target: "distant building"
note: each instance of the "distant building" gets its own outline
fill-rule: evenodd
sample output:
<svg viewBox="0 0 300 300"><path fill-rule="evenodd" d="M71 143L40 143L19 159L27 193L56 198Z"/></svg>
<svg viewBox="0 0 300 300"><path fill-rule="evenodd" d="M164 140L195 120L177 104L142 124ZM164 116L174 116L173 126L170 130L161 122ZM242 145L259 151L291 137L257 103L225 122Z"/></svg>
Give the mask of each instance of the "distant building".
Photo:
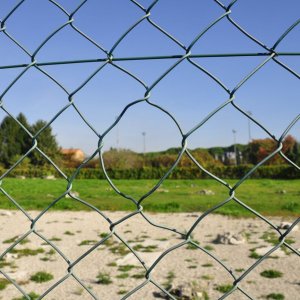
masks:
<svg viewBox="0 0 300 300"><path fill-rule="evenodd" d="M84 152L80 149L76 149L70 148L72 149L61 149L61 152L62 154L67 160L75 162L80 162L84 160L85 156Z"/></svg>

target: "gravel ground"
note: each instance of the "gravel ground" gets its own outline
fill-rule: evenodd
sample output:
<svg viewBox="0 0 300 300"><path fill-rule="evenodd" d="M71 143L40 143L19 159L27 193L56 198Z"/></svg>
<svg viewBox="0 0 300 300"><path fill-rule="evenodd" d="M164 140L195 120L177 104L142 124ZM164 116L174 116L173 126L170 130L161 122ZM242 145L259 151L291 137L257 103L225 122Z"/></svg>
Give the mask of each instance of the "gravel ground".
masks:
<svg viewBox="0 0 300 300"><path fill-rule="evenodd" d="M238 278L252 265L257 261L259 255L267 252L278 234L266 223L258 219L238 219L217 215L209 215L197 226L193 233L193 240L217 257L231 270L233 275ZM232 275L205 252L190 245L184 245L168 253L156 266L151 274L153 281L173 290L181 286L184 293L189 294L191 290L198 295L198 299L219 299L234 281ZM121 299L126 293L145 281L145 270L137 258L125 248L117 237L111 236L104 244L98 247L74 266L72 271L100 299ZM19 284L24 291L41 295L49 288L68 273L68 263L42 239L32 232L23 242L15 247L0 261L1 269ZM72 263L89 250L109 232L109 223L96 212L47 212L35 225L35 231L51 240ZM300 258L295 253L291 253L286 247L282 247L269 258L265 260L244 278L238 285L254 299L300 299ZM114 227L115 232L132 246L149 267L165 250L184 241L179 234L150 225L141 215L136 215ZM0 215L0 248L1 254L11 245L15 239L29 230L31 223L22 213L1 210ZM157 214L145 214L155 223L168 226L184 233L189 230L199 214L175 213L161 213ZM61 284L44 297L44 299L93 299L71 275ZM23 299L21 293L11 284L5 285L5 278L0 273L0 299ZM132 299L159 299L160 290L150 282L129 298ZM245 241L238 245L215 243L217 235L227 233L238 234ZM292 246L299 251L300 245L300 230L293 230L288 237ZM32 276L38 272L45 272L53 275L44 282L35 282ZM125 216L126 212L107 212L106 215L114 222ZM227 299L250 299L236 289ZM267 270L279 271L277 278L266 278L260 274ZM277 227L283 221L293 221L280 218L269 218ZM285 298L275 298L275 294L282 294ZM32 211L29 216L34 217L39 213Z"/></svg>

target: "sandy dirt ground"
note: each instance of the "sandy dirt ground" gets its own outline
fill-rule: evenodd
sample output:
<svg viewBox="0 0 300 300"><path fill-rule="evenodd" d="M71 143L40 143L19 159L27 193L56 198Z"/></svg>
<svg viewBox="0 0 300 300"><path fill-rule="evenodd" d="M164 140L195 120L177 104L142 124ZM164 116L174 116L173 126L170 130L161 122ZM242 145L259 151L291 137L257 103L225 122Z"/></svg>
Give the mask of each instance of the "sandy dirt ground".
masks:
<svg viewBox="0 0 300 300"><path fill-rule="evenodd" d="M193 239L202 247L222 261L232 273L232 275L216 261L202 250L186 244L170 252L159 261L151 273L151 279L162 286L175 289L181 286L187 294L190 289L198 295L198 299L219 299L233 282L234 278L238 278L265 253L271 248L278 235L267 223L257 218L239 219L216 215L208 215L193 231ZM93 247L98 242L110 232L109 224L102 216L95 212L63 212L49 211L36 222L33 231L19 244L7 253L0 262L1 271L17 282L20 287L27 293L33 292L37 295L41 295L67 275L69 266ZM126 293L144 282L146 271L140 262L122 243L117 237L111 236L104 244L99 246L73 266L71 273L78 278L100 299L121 299ZM283 294L285 299L294 300L300 299L300 257L285 247L281 247L240 281L239 286L254 299L284 299L267 297L273 294ZM115 226L114 231L132 247L148 268L168 249L185 241L180 234L150 225L139 213ZM0 215L0 250L2 254L11 246L18 237L31 230L31 223L23 213L1 210ZM187 232L200 214L196 213L147 213L147 217L157 224L165 225L182 233ZM71 275L43 298L45 299L94 299ZM5 277L0 274L0 299L25 299L13 284L6 284ZM130 297L130 299L159 299L160 290L152 282L148 282L144 287ZM238 245L215 243L216 235L226 233L239 234L244 238L244 242ZM299 251L300 245L300 230L294 230L288 236L290 244ZM106 214L115 223L127 214L124 212L106 212ZM250 299L237 289L226 299ZM65 259L45 241L40 237L45 237L59 248ZM277 227L282 221L292 221L291 219L269 218ZM33 218L39 214L33 211L28 214ZM38 272L47 272L42 276L34 276ZM270 278L261 275L271 273ZM49 280L44 282L35 282L36 277L38 281Z"/></svg>

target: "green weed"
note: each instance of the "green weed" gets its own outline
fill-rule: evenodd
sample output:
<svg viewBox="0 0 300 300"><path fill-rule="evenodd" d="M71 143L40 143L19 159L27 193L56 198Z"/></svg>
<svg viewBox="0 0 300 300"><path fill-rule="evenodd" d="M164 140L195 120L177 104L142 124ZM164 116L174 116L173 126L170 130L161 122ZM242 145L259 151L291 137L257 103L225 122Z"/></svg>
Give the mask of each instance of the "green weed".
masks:
<svg viewBox="0 0 300 300"><path fill-rule="evenodd" d="M31 300L35 300L39 298L40 295L37 294L33 292L31 292L27 295L29 296ZM17 298L13 298L13 300L26 300L28 299L24 296Z"/></svg>
<svg viewBox="0 0 300 300"><path fill-rule="evenodd" d="M100 274L99 272L97 276L96 279L97 277L96 283L104 285L107 285L112 283L112 281L109 274L108 273L104 273L100 272Z"/></svg>
<svg viewBox="0 0 300 300"><path fill-rule="evenodd" d="M84 240L78 245L81 246L89 245L93 245L98 241L94 240Z"/></svg>
<svg viewBox="0 0 300 300"><path fill-rule="evenodd" d="M4 278L0 278L0 291L5 289L7 286L7 285L11 284L11 282Z"/></svg>
<svg viewBox="0 0 300 300"><path fill-rule="evenodd" d="M123 279L130 277L129 276L129 274L127 273L120 273L122 274L118 274L116 277L116 278Z"/></svg>
<svg viewBox="0 0 300 300"><path fill-rule="evenodd" d="M223 285L219 285L215 287L215 291L216 290L222 293L226 293L230 291L233 287L231 284L227 284Z"/></svg>
<svg viewBox="0 0 300 300"><path fill-rule="evenodd" d="M34 274L30 277L30 280L35 282L37 283L41 283L49 281L53 279L55 277L51 274L43 271L39 271L41 272L38 272Z"/></svg>
<svg viewBox="0 0 300 300"><path fill-rule="evenodd" d="M18 256L18 258L20 258L24 256L26 257L29 256L34 256L45 252L44 249L40 248L34 249L24 248L26 249L13 249L12 248L11 253L19 255Z"/></svg>
<svg viewBox="0 0 300 300"><path fill-rule="evenodd" d="M131 265L122 265L118 267L118 271L125 272L127 272L131 270L137 266Z"/></svg>
<svg viewBox="0 0 300 300"><path fill-rule="evenodd" d="M278 278L283 276L283 273L279 271L271 269L267 270L266 270L260 273L261 276L264 277L272 279L274 278Z"/></svg>
<svg viewBox="0 0 300 300"><path fill-rule="evenodd" d="M285 298L286 297L282 294L278 293L270 293L272 294L268 294L266 297L266 299L279 300L284 300Z"/></svg>

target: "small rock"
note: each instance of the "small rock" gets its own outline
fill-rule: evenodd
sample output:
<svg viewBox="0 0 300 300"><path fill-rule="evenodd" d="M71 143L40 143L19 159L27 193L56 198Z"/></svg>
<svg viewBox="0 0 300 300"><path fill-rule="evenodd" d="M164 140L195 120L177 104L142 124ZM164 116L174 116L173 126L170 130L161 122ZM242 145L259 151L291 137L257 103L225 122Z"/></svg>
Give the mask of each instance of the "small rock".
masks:
<svg viewBox="0 0 300 300"><path fill-rule="evenodd" d="M159 193L167 193L170 191L168 189L158 188L157 191Z"/></svg>
<svg viewBox="0 0 300 300"><path fill-rule="evenodd" d="M11 272L7 273L8 276L19 283L20 282L27 282L29 279L29 274L25 271L19 271L15 272Z"/></svg>
<svg viewBox="0 0 300 300"><path fill-rule="evenodd" d="M199 191L198 190L197 194L202 195L215 195L215 192L211 191L213 190L204 189Z"/></svg>
<svg viewBox="0 0 300 300"><path fill-rule="evenodd" d="M26 177L22 175L18 175L14 178L25 180L23 179L26 179Z"/></svg>
<svg viewBox="0 0 300 300"><path fill-rule="evenodd" d="M79 197L79 193L75 191L71 191L70 193L65 195L65 198L71 198L70 195L73 197Z"/></svg>
<svg viewBox="0 0 300 300"><path fill-rule="evenodd" d="M169 293L176 297L176 299L185 300L192 300L197 299L202 300L207 299L205 293L198 287L189 283L185 283L187 284L183 284L176 286L178 287L173 287L171 286L168 290ZM167 295L161 292L156 292L154 293L153 293L155 297L170 300L171 298Z"/></svg>
<svg viewBox="0 0 300 300"><path fill-rule="evenodd" d="M13 215L12 212L4 210L2 211L0 211L0 216L12 216Z"/></svg>
<svg viewBox="0 0 300 300"><path fill-rule="evenodd" d="M199 215L197 214L189 214L185 216L187 217L191 217L196 218L194 217L199 217Z"/></svg>
<svg viewBox="0 0 300 300"><path fill-rule="evenodd" d="M50 194L47 194L46 197L49 198L54 198L54 195Z"/></svg>
<svg viewBox="0 0 300 300"><path fill-rule="evenodd" d="M130 265L141 266L141 263L138 261L133 253L128 253L128 254L116 260L117 265ZM144 261L147 265L151 265L154 263L161 253L161 252L142 252L135 251L140 255L141 255Z"/></svg>
<svg viewBox="0 0 300 300"><path fill-rule="evenodd" d="M49 175L42 177L47 180L55 180L56 179L54 175Z"/></svg>
<svg viewBox="0 0 300 300"><path fill-rule="evenodd" d="M11 253L7 253L4 258L6 260L4 261L10 262L8 261L14 260L18 258L18 255L16 254Z"/></svg>
<svg viewBox="0 0 300 300"><path fill-rule="evenodd" d="M281 229L285 230L289 229L290 225L291 227L293 223L286 222L282 222L279 226L278 228ZM299 230L299 226L297 225L295 225L292 230L293 231L297 231Z"/></svg>
<svg viewBox="0 0 300 300"><path fill-rule="evenodd" d="M228 232L224 234L218 234L216 239L213 242L217 244L234 245L244 244L245 243L245 239L243 235L240 233L234 234L230 232Z"/></svg>
<svg viewBox="0 0 300 300"><path fill-rule="evenodd" d="M288 192L285 190L281 190L276 192L278 193L276 194L286 194Z"/></svg>

